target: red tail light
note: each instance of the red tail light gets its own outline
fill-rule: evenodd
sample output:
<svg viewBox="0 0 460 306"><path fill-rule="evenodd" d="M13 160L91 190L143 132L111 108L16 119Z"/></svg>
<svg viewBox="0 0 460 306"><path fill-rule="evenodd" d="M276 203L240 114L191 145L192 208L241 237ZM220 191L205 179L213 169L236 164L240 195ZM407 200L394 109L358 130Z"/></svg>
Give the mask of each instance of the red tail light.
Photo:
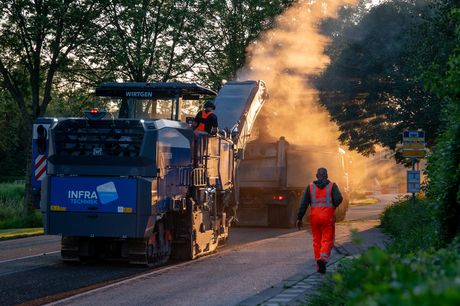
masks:
<svg viewBox="0 0 460 306"><path fill-rule="evenodd" d="M273 200L283 200L284 198L284 196L275 196L274 195Z"/></svg>

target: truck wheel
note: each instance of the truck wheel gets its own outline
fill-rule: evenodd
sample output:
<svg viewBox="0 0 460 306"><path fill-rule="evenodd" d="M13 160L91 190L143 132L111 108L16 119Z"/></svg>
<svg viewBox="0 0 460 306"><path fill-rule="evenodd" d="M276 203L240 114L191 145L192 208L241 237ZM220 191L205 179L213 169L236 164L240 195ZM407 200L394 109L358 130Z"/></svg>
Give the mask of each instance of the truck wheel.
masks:
<svg viewBox="0 0 460 306"><path fill-rule="evenodd" d="M294 228L296 224L298 210L298 206L295 195L291 194L289 197L287 205L281 208L280 216L282 223L283 224L281 224L283 228Z"/></svg>
<svg viewBox="0 0 460 306"><path fill-rule="evenodd" d="M334 213L335 214L336 222L340 222L344 220L345 220L347 210L348 206L348 197L344 196L343 202L337 207Z"/></svg>
<svg viewBox="0 0 460 306"><path fill-rule="evenodd" d="M340 222L344 220L345 218L346 213L346 209L344 209L344 205L342 204L337 207L334 213L335 215L336 222Z"/></svg>

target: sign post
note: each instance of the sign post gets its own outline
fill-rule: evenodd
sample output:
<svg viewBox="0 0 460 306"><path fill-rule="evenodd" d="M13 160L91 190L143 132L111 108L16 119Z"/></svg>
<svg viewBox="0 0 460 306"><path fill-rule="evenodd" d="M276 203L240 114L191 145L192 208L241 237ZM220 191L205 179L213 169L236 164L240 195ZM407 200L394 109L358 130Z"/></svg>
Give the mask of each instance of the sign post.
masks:
<svg viewBox="0 0 460 306"><path fill-rule="evenodd" d="M425 154L425 131L403 131L403 156L412 159L412 171L407 170L407 192L412 192L413 198L413 205L415 208L415 193L420 193L420 171L415 171L415 158L423 158Z"/></svg>

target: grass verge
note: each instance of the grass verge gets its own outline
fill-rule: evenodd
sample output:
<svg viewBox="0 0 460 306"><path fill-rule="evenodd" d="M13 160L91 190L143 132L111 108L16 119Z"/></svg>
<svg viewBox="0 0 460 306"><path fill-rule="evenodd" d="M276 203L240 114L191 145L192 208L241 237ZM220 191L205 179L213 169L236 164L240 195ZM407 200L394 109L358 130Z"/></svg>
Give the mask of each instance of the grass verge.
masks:
<svg viewBox="0 0 460 306"><path fill-rule="evenodd" d="M362 199L358 199L350 201L349 206L350 207L356 207L368 205L374 204L378 202L378 199L366 197Z"/></svg>
<svg viewBox="0 0 460 306"><path fill-rule="evenodd" d="M10 229L33 228L43 227L42 215L39 210L35 210L31 211L30 215L25 219L22 215L22 207L15 211L9 207L4 210L0 202L0 229ZM2 213L7 212L6 215Z"/></svg>
<svg viewBox="0 0 460 306"><path fill-rule="evenodd" d="M334 224L339 225L350 225L358 223L366 223L370 221L381 221L378 219L368 219L364 220L360 220L344 221L337 222ZM381 227L378 225L374 226L377 227Z"/></svg>
<svg viewBox="0 0 460 306"><path fill-rule="evenodd" d="M43 226L41 211L37 210L32 210L27 218L23 218L23 208L25 184L0 183L0 229L29 228L38 228Z"/></svg>
<svg viewBox="0 0 460 306"><path fill-rule="evenodd" d="M336 273L328 274L317 287L318 295L311 295L305 305L315 306L326 305L333 306L354 305L395 305L407 306L434 305L460 305L460 234L450 245L443 245L437 236L439 225L433 216L432 205L427 199L417 198L414 208L410 197L406 197L386 207L381 216L381 229L392 238L392 242L387 245L387 250L376 248L370 248L360 257L352 260L346 259L342 260Z"/></svg>
<svg viewBox="0 0 460 306"><path fill-rule="evenodd" d="M20 229L6 229L0 230L0 241L2 240L6 240L20 238L28 237L32 236L43 235L44 231L43 228L24 228Z"/></svg>

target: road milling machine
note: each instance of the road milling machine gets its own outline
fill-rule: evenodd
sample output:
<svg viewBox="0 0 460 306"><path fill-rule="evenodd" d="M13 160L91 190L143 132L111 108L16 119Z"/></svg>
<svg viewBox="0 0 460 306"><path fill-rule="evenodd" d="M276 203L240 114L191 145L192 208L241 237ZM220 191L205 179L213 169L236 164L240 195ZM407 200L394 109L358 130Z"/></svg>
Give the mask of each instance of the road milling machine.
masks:
<svg viewBox="0 0 460 306"><path fill-rule="evenodd" d="M169 258L196 258L216 251L218 246L226 243L233 214L231 197L234 190L235 169L239 149L244 149L245 134L250 132L251 124L267 96L265 84L261 81L233 83L243 92L244 100L249 106L231 133L223 132L216 135L193 131L185 118L192 117L197 113L200 96L215 96L216 92L196 84L180 83L104 83L95 90L96 101L94 109L84 111L84 118L39 118L34 121L33 150L34 158L32 183L35 206L41 206L45 234L62 236L61 256L64 262L70 263L107 257L126 258L133 264L151 265L163 262ZM226 91L223 87L222 99L226 98Z"/></svg>
<svg viewBox="0 0 460 306"><path fill-rule="evenodd" d="M32 193L34 197L34 206L41 209L45 234L62 236L61 253L64 262L69 263L98 259L104 257L127 258L131 264L154 265L166 261L169 257L180 259L195 258L214 252L228 241L230 224L234 221L239 225L257 225L279 227L294 227L300 201L307 184L313 181L317 167L326 166L330 171L331 180L337 182L345 198L349 191L347 172L348 162L346 155L337 148L297 146L289 143L282 137L274 143L248 142L258 114L269 97L266 84L262 80L239 82L235 81L223 82L218 93L196 84L182 83L104 83L95 90L95 108L83 112L85 116L76 118L39 118L34 121ZM199 110L199 98L214 96L220 132L216 135L193 131L189 123ZM336 210L337 220L344 220L347 203Z"/></svg>

